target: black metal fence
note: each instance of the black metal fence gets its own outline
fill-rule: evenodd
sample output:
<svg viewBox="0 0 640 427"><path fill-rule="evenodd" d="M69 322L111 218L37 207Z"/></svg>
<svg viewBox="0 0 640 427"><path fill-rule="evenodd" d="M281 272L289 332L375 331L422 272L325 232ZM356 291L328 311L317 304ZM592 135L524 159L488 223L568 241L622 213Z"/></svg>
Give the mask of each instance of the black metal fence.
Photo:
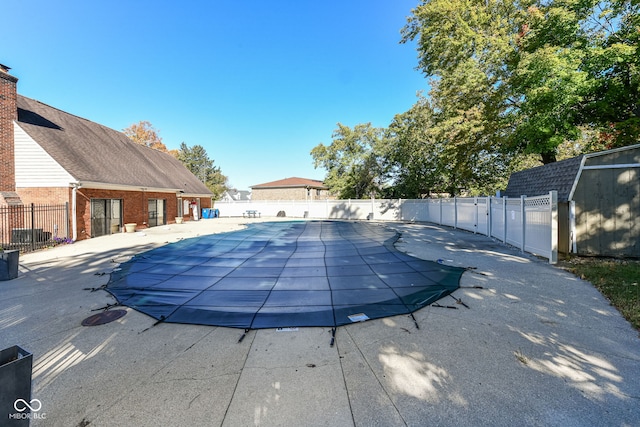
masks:
<svg viewBox="0 0 640 427"><path fill-rule="evenodd" d="M57 205L24 205L0 207L0 245L4 250L17 249L23 252L29 252L58 244L70 242L69 227L69 203Z"/></svg>

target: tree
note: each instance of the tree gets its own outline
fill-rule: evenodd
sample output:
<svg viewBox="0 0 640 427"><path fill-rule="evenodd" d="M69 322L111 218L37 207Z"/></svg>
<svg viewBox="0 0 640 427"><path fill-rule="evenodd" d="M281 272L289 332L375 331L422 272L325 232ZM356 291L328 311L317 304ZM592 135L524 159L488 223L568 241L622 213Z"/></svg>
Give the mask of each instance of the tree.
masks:
<svg viewBox="0 0 640 427"><path fill-rule="evenodd" d="M513 0L429 0L416 7L403 30L403 42L417 40L419 67L430 80L431 88L428 99L431 111L429 138L432 191L453 195L462 194L491 194L506 185L514 154L538 149L525 141L517 145L511 143L516 125L514 115L520 113L524 96L514 91L512 84L514 60L519 31L527 13ZM546 147L536 153L546 155Z"/></svg>
<svg viewBox="0 0 640 427"><path fill-rule="evenodd" d="M182 162L185 167L189 170L205 184L213 194L214 199L218 200L227 189L227 177L222 174L219 167L214 166L214 161L210 159L204 147L200 145L196 145L189 147L186 143L182 142L179 149L177 158Z"/></svg>
<svg viewBox="0 0 640 427"><path fill-rule="evenodd" d="M414 11L403 31L403 42L417 40L420 70L432 80L433 91L429 94L443 122L462 124L464 115L473 112L479 132L475 133L500 151L514 155L538 153L543 163L555 162L558 148L564 142L580 143L588 129L601 128L601 138L610 139L610 146L626 145L637 142L640 124L638 40L640 36L639 5L635 0L551 0L547 2L532 0L431 0L422 2ZM477 147L485 150L486 142ZM455 144L463 141L449 140Z"/></svg>
<svg viewBox="0 0 640 427"><path fill-rule="evenodd" d="M417 41L418 67L429 79L431 91L408 111L397 115L387 130L372 129L370 125L358 125L353 129L340 125L333 135L333 143L327 147L321 144L311 151L316 166L327 168L327 182L342 197L366 197L367 193L416 198L433 192L453 194L490 194L505 187L510 172L586 152L638 143L640 132L640 3L636 0L429 0L423 0L413 11L402 31L402 42Z"/></svg>
<svg viewBox="0 0 640 427"><path fill-rule="evenodd" d="M481 68L475 60L465 61L433 84L431 94L434 117L431 131L434 139L438 142L438 160L440 171L440 192L456 195L462 194L481 195L491 194L507 180L509 157L503 150L504 138L500 128L501 119L496 106L491 99L497 97L496 93L502 89Z"/></svg>
<svg viewBox="0 0 640 427"><path fill-rule="evenodd" d="M486 150L487 141L491 140L493 145L504 146L514 126L513 120L507 120L525 99L522 95L513 92L510 82L513 71L513 53L517 48L517 36L524 19L525 13L514 0L427 0L415 9L403 31L403 42L418 39L419 68L431 79L432 89L430 96L438 115L442 133L446 139L450 154L457 158L461 158L455 147L463 151L476 147L475 153Z"/></svg>
<svg viewBox="0 0 640 427"><path fill-rule="evenodd" d="M592 91L583 111L582 123L595 125L600 132L600 142L606 149L638 143L640 132L640 6L639 1L621 0L612 0L607 2L595 3L592 12L585 20L584 27L588 33L591 46L585 68L594 81Z"/></svg>
<svg viewBox="0 0 640 427"><path fill-rule="evenodd" d="M433 129L435 121L433 108L427 99L421 96L418 101L411 109L404 113L396 115L388 129L389 144L384 145L381 155L385 160L392 187L391 196L401 198L419 198L441 192L443 167L439 157L443 146L438 142Z"/></svg>
<svg viewBox="0 0 640 427"><path fill-rule="evenodd" d="M352 198L359 199L382 195L385 178L379 153L381 148L386 142L384 129L374 127L369 123L356 125L353 129L338 123L338 127L332 135L333 142L328 146L320 144L311 150L315 168L322 167L328 171L324 182L334 194L341 198Z"/></svg>
<svg viewBox="0 0 640 427"><path fill-rule="evenodd" d="M151 148L164 152L169 152L169 151L163 142L157 131L149 121L141 121L131 125L127 128L123 129L124 134L136 143ZM175 152L171 154L175 156Z"/></svg>
<svg viewBox="0 0 640 427"><path fill-rule="evenodd" d="M558 148L564 141L579 141L582 137L582 131L580 127L580 114L581 108L593 84L592 80L584 68L585 61L588 56L589 44L588 36L581 28L581 22L586 12L592 5L591 0L579 2L572 0L556 0L543 5L530 5L527 9L517 40L517 48L512 55L512 67L511 92L516 95L518 108L509 111L514 131L510 137L510 147L518 149L524 149L524 153L541 153L543 163L548 163L556 160Z"/></svg>

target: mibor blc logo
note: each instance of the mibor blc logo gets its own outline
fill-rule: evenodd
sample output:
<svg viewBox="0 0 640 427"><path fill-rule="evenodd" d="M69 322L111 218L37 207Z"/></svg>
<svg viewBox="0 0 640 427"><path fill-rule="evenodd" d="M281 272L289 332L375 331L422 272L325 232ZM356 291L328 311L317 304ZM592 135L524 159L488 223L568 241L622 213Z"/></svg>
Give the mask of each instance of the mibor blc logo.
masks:
<svg viewBox="0 0 640 427"><path fill-rule="evenodd" d="M32 399L29 401L19 398L14 403L14 409L18 412L8 414L8 418L16 420L31 419L46 419L46 413L40 413L42 406L42 402L38 399ZM28 409L32 412L27 412Z"/></svg>

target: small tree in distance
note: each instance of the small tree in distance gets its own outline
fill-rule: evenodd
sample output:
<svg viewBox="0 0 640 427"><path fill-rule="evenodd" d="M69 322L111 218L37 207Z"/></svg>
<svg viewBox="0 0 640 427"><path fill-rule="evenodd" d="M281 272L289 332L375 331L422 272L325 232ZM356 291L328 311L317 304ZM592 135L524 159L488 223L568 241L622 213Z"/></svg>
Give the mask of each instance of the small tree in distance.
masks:
<svg viewBox="0 0 640 427"><path fill-rule="evenodd" d="M206 185L209 190L213 193L214 200L218 200L227 189L227 177L222 174L219 167L214 166L214 161L209 158L205 148L200 145L196 145L189 147L186 143L181 142L177 157L183 164L189 170Z"/></svg>
<svg viewBox="0 0 640 427"><path fill-rule="evenodd" d="M186 143L182 142L178 150L174 149L169 150L163 142L157 131L149 121L140 121L123 130L124 134L135 143L163 152L170 154L177 159L202 182L206 185L209 190L213 193L214 200L218 200L228 188L227 182L228 178L222 174L219 167L214 166L214 161L209 158L205 148L200 145L196 145L189 147Z"/></svg>
<svg viewBox="0 0 640 427"><path fill-rule="evenodd" d="M135 143L154 149L164 152L170 152L162 141L162 140L157 131L149 121L141 121L131 125L123 130L124 134Z"/></svg>

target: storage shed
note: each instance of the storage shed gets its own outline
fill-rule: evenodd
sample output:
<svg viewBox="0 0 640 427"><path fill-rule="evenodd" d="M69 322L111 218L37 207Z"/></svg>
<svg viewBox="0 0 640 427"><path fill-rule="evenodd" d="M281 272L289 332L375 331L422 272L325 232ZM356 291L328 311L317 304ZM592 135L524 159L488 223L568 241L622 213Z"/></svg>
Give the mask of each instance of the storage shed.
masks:
<svg viewBox="0 0 640 427"><path fill-rule="evenodd" d="M504 194L506 197L533 196L545 194L553 190L558 191L559 215L559 252L586 255L622 257L640 257L640 144L634 145L580 156L512 174Z"/></svg>

